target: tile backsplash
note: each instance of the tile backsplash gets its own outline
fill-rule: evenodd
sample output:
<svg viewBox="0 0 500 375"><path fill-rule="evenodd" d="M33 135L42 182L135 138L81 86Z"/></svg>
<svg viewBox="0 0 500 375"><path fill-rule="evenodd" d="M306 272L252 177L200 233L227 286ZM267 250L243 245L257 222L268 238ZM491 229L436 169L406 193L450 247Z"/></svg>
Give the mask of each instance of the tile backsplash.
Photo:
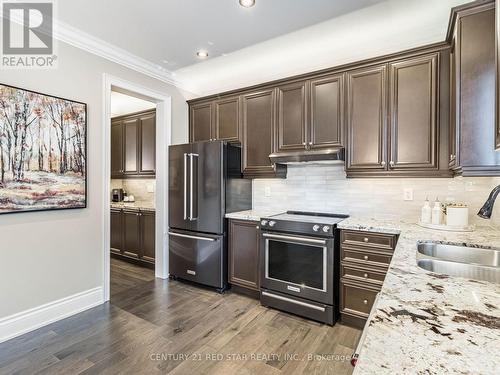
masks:
<svg viewBox="0 0 500 375"><path fill-rule="evenodd" d="M347 179L342 165L330 165L308 164L306 165L288 165L287 179L256 179L253 183L253 206L255 210L275 211L298 210L342 213L382 219L395 219L418 220L421 208L427 196L432 203L438 196L440 201L452 200L464 202L469 205L470 224L492 224L500 227L500 199L496 204L491 221L480 219L476 214L495 186L500 185L500 177L412 178ZM413 189L413 201L404 201L404 189Z"/></svg>
<svg viewBox="0 0 500 375"><path fill-rule="evenodd" d="M154 207L155 199L155 179L112 179L111 182L111 189L116 188L123 188L125 192L129 195L134 195L135 201L138 201L152 204Z"/></svg>

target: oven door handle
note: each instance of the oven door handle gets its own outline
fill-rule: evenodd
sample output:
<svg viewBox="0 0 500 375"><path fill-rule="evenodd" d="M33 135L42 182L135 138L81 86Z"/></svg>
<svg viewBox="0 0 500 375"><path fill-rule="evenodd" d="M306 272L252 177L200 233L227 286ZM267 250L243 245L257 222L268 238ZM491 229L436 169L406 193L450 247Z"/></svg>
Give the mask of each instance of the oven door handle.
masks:
<svg viewBox="0 0 500 375"><path fill-rule="evenodd" d="M280 240L289 240L303 243L316 244L320 244L324 245L326 244L326 240L320 239L315 239L298 237L281 235L265 233L261 235L266 238Z"/></svg>
<svg viewBox="0 0 500 375"><path fill-rule="evenodd" d="M262 290L262 295L272 298L298 305L323 312L325 312L325 308L320 306L318 306L300 301L298 301L293 299L263 291Z"/></svg>

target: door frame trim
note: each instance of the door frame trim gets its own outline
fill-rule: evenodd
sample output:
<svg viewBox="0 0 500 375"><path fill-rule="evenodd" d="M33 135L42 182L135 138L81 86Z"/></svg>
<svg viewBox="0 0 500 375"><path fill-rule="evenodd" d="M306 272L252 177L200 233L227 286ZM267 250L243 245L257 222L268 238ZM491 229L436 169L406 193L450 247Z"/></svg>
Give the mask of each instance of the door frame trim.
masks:
<svg viewBox="0 0 500 375"><path fill-rule="evenodd" d="M167 149L171 142L172 118L171 97L133 82L103 72L103 106L102 129L104 162L102 172L102 194L103 220L102 225L103 229L102 236L103 258L103 301L108 301L110 297L110 210L111 200L110 196L111 172L111 91L118 91L148 100L156 104L156 177L155 198L156 202L155 243L155 277L166 279L169 273L168 256L168 216L168 197L167 193L168 183L168 160Z"/></svg>

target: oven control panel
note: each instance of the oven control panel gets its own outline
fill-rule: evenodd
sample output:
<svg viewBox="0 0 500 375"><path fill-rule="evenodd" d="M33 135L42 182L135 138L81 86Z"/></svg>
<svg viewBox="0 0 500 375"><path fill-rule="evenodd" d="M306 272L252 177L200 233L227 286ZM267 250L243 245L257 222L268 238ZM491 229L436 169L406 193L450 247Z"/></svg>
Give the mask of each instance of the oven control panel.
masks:
<svg viewBox="0 0 500 375"><path fill-rule="evenodd" d="M261 219L260 225L263 230L267 230L280 231L292 233L307 234L319 236L333 236L335 226L323 224L318 224L304 223L283 221L277 220L265 219Z"/></svg>

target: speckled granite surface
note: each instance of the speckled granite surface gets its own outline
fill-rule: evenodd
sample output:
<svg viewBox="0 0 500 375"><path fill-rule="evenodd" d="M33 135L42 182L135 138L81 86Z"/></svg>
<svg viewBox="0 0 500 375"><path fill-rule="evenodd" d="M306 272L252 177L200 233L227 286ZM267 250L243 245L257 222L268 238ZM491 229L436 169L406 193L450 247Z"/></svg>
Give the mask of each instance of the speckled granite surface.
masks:
<svg viewBox="0 0 500 375"><path fill-rule="evenodd" d="M134 202L111 202L111 208L120 208L135 209L139 209L149 211L154 211L155 209L154 204L151 202L141 201L138 201Z"/></svg>
<svg viewBox="0 0 500 375"><path fill-rule="evenodd" d="M266 217L278 214L282 212L282 211L278 212L274 211L265 211L245 210L247 211L242 211L231 213L226 214L225 217L228 218L233 219L248 220L255 221L259 221L261 217Z"/></svg>
<svg viewBox="0 0 500 375"><path fill-rule="evenodd" d="M460 244L479 245L500 248L500 231L491 227L479 227L472 233L443 232L422 228L414 224L403 222L387 222L370 219L350 218L339 224L340 228L400 234L395 253L381 291L374 315L367 328L367 333L354 374L498 374L500 367L500 284L496 284L434 274L419 268L416 263L416 241L421 240L433 240Z"/></svg>

